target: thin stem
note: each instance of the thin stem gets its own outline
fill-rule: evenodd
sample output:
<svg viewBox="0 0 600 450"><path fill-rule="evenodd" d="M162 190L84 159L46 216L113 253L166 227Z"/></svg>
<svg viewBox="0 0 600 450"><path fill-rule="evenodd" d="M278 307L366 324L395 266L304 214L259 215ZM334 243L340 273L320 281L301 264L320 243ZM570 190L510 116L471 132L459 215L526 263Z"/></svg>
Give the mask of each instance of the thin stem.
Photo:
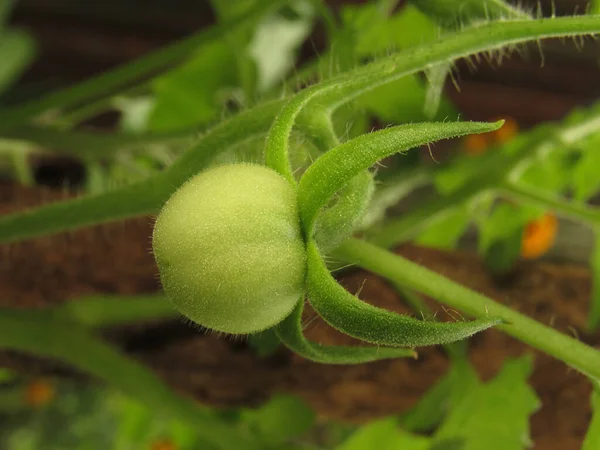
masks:
<svg viewBox="0 0 600 450"><path fill-rule="evenodd" d="M499 329L520 340L563 361L577 370L593 378L600 379L600 352L595 349L538 322L490 299L421 266L369 243L355 239L350 239L340 246L336 252L337 256L400 284L406 288L413 289L461 311L478 318L501 317L506 321L506 325L498 325Z"/></svg>
<svg viewBox="0 0 600 450"><path fill-rule="evenodd" d="M242 449L261 449L257 444L242 433L218 420L209 410L200 407L192 401L175 394L158 378L141 364L126 357L73 322L58 322L49 311L26 311L6 309L0 309L0 347L33 353L61 360L109 383L126 394L130 395L147 405L152 410L165 412L189 424L201 437L219 448L235 450Z"/></svg>
<svg viewBox="0 0 600 450"><path fill-rule="evenodd" d="M43 147L59 152L65 152L80 156L91 156L104 157L123 149L127 149L155 144L189 143L200 134L196 128L167 133L142 134L110 133L75 131L62 131L50 128L27 126L21 126L7 132L4 136L10 139L16 139L37 144Z"/></svg>
<svg viewBox="0 0 600 450"><path fill-rule="evenodd" d="M593 227L600 227L600 209L591 207L570 201L552 193L540 190L533 187L526 186L512 182L507 182L500 187L500 191L507 196L526 204L530 204L553 210L559 214L577 221L585 223Z"/></svg>

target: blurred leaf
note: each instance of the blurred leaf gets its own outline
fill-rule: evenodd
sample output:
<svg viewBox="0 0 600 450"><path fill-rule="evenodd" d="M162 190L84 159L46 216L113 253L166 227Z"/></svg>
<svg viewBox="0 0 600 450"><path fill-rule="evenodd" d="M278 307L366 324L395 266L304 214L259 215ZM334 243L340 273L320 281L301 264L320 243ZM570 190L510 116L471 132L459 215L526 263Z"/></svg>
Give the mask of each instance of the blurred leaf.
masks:
<svg viewBox="0 0 600 450"><path fill-rule="evenodd" d="M472 178L473 174L483 169L481 157L456 157L453 160L441 167L435 172L433 181L437 191L443 195L449 195L458 189L467 181Z"/></svg>
<svg viewBox="0 0 600 450"><path fill-rule="evenodd" d="M360 428L355 432L342 444L335 449L338 450L363 450L367 449L388 450L428 450L431 445L431 440L427 438L409 434L399 428L397 419L393 418L388 418L372 422Z"/></svg>
<svg viewBox="0 0 600 450"><path fill-rule="evenodd" d="M295 64L297 51L312 29L313 13L311 5L303 1L293 3L296 17L290 18L280 14L274 14L267 17L260 23L250 44L248 51L256 64L258 73L258 92L265 92L280 83Z"/></svg>
<svg viewBox="0 0 600 450"><path fill-rule="evenodd" d="M484 260L487 267L493 274L500 274L505 273L511 269L520 256L523 236L523 227L519 227L514 229L512 233L498 240L493 241L486 250L484 256Z"/></svg>
<svg viewBox="0 0 600 450"><path fill-rule="evenodd" d="M385 123L405 123L415 121L423 121L427 119L423 108L426 100L427 90L425 82L415 75L410 75L401 78L398 80L375 89L357 99L357 104L364 108ZM456 115L449 103L442 101L440 108L435 117L440 119L449 118L455 118Z"/></svg>
<svg viewBox="0 0 600 450"><path fill-rule="evenodd" d="M270 355L274 353L280 345L280 341L276 334L271 328L260 333L250 335L248 339L249 345L259 357L265 357Z"/></svg>
<svg viewBox="0 0 600 450"><path fill-rule="evenodd" d="M438 35L437 26L426 16L410 5L404 7L397 13L388 17L374 1L361 6L355 5L344 7L341 13L341 18L344 26L353 29L357 36L356 54L361 57L386 53L391 50L395 51L421 44L436 39Z"/></svg>
<svg viewBox="0 0 600 450"><path fill-rule="evenodd" d="M359 60L376 55L385 54L391 50L399 50L437 39L437 28L427 17L411 6L406 6L389 18L376 3L371 3L361 6L346 6L341 13L344 29L353 32L356 56ZM414 74L373 90L358 99L356 103L387 123L401 123L427 119L423 110L427 93L426 83ZM443 118L456 115L448 102L443 101L440 110L436 117Z"/></svg>
<svg viewBox="0 0 600 450"><path fill-rule="evenodd" d="M144 443L149 444L154 436L158 434L153 422L154 418L152 412L137 402L119 394L113 394L114 408L118 418L118 426L115 435L114 450L125 450L139 446Z"/></svg>
<svg viewBox="0 0 600 450"><path fill-rule="evenodd" d="M35 57L36 47L34 40L26 32L18 30L6 30L0 32L0 93L4 92L16 82L25 69L26 69Z"/></svg>
<svg viewBox="0 0 600 450"><path fill-rule="evenodd" d="M443 249L448 249L455 248L458 241L467 228L471 220L468 211L466 207L457 207L449 210L444 217L437 221L429 227L414 240L419 245Z"/></svg>
<svg viewBox="0 0 600 450"><path fill-rule="evenodd" d="M598 169L600 166L600 151L597 150L600 143L600 139L595 139L585 144L584 149L573 171L573 194L575 199L579 201L586 201L600 190L600 178L598 175Z"/></svg>
<svg viewBox="0 0 600 450"><path fill-rule="evenodd" d="M590 309L588 317L588 330L595 330L600 324L600 230L596 229L594 233L595 238L594 247L591 257L590 266L593 275L592 278L592 292L590 302Z"/></svg>
<svg viewBox="0 0 600 450"><path fill-rule="evenodd" d="M503 369L493 380L486 384L472 387L464 394L460 402L454 407L446 420L436 434L436 440L454 438L461 438L465 440L464 450L520 450L526 448L531 444L529 436L529 416L539 408L540 403L531 387L526 383L532 369L532 360L528 356L517 360L510 360L505 363Z"/></svg>
<svg viewBox="0 0 600 450"><path fill-rule="evenodd" d="M113 104L119 111L121 115L120 126L123 132L131 133L134 134L147 132L150 116L154 108L154 99L149 96L144 97L131 98L127 97L118 97L113 100Z"/></svg>
<svg viewBox="0 0 600 450"><path fill-rule="evenodd" d="M519 205L506 202L502 202L495 205L491 213L485 218L478 218L479 236L479 242L478 246L481 253L485 254L495 242L502 241L507 241L514 238L516 233L522 232L525 225L529 222L541 216L544 211L537 207L526 205Z"/></svg>
<svg viewBox="0 0 600 450"><path fill-rule="evenodd" d="M552 191L557 193L564 190L566 186L570 184L574 173L574 169L576 161L572 152L565 151L564 149L555 149L539 157L522 175L519 181L537 187L535 189Z"/></svg>
<svg viewBox="0 0 600 450"><path fill-rule="evenodd" d="M404 429L413 432L427 432L433 430L438 424L442 422L443 418L451 406L452 398L459 399L462 394L466 392L472 383L478 383L477 378L472 369L466 364L453 364L449 371L430 389L422 396L417 404L408 412L400 416L399 422Z"/></svg>
<svg viewBox="0 0 600 450"><path fill-rule="evenodd" d="M172 131L196 125L206 124L216 119L223 112L224 98L223 93L232 89L237 85L238 77L235 71L235 60L228 43L223 41L216 41L202 46L191 60L181 66L156 79L152 85L156 97L154 107L149 119L149 128L153 131Z"/></svg>
<svg viewBox="0 0 600 450"><path fill-rule="evenodd" d="M592 404L593 414L591 422L588 429L582 449L583 450L595 450L600 449L600 392L597 387L592 394L591 400Z"/></svg>
<svg viewBox="0 0 600 450"><path fill-rule="evenodd" d="M314 411L302 401L293 396L285 395L280 395L272 398L258 410L246 410L242 417L263 441L268 444L273 445L282 444L307 432L313 426L315 419Z"/></svg>

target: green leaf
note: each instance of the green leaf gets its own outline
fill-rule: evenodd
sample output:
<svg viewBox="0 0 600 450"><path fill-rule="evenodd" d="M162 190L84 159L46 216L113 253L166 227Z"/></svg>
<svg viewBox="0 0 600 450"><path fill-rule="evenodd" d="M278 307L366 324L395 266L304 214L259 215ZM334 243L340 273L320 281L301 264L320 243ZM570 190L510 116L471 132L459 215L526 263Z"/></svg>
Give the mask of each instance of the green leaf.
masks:
<svg viewBox="0 0 600 450"><path fill-rule="evenodd" d="M394 123L398 124L425 120L434 118L440 120L446 118L454 121L457 117L457 113L448 102L442 102L440 110L432 117L426 116L424 110L427 94L427 86L417 75L408 75L398 80L375 89L357 99L357 104L385 123Z"/></svg>
<svg viewBox="0 0 600 450"><path fill-rule="evenodd" d="M600 324L600 229L595 229L594 234L595 240L590 262L590 266L592 273L592 292L590 300L590 309L588 317L588 330L595 330Z"/></svg>
<svg viewBox="0 0 600 450"><path fill-rule="evenodd" d="M258 410L245 412L242 417L249 425L262 441L270 445L282 444L304 434L311 429L315 421L315 414L309 406L298 398L287 395L279 395L272 398Z"/></svg>
<svg viewBox="0 0 600 450"><path fill-rule="evenodd" d="M462 123L426 123L405 125L389 128L372 133L360 136L333 149L318 158L307 170L303 175L298 186L298 199L301 218L307 235L311 236L317 214L322 207L328 203L333 194L345 185L350 179L385 157L434 141L475 133L490 131L498 128L503 122L489 123L466 122Z"/></svg>
<svg viewBox="0 0 600 450"><path fill-rule="evenodd" d="M600 190L600 177L598 177L598 167L600 167L600 153L597 146L600 145L600 139L596 138L583 143L584 148L578 161L573 169L572 178L573 190L574 198L579 201L586 201Z"/></svg>
<svg viewBox="0 0 600 450"><path fill-rule="evenodd" d="M387 450L429 450L432 443L430 439L423 437L410 434L400 429L395 418L388 418L374 421L360 428L355 432L345 441L340 445L336 447L336 450L364 450L368 449Z"/></svg>
<svg viewBox="0 0 600 450"><path fill-rule="evenodd" d="M582 450L597 450L600 446L600 391L597 387L592 394L591 400L592 404L593 413L592 420L589 426L583 445Z"/></svg>
<svg viewBox="0 0 600 450"><path fill-rule="evenodd" d="M313 18L312 9L308 3L304 2L294 3L297 16L293 18L286 17L281 14L276 14L266 17L259 25L249 46L248 52L256 63L258 74L258 91L263 93L279 84L294 66L299 47L311 31Z"/></svg>
<svg viewBox="0 0 600 450"><path fill-rule="evenodd" d="M448 249L455 248L458 241L467 228L471 220L467 208L463 207L459 207L451 209L442 217L431 226L429 227L414 240L416 244L429 247L444 249Z"/></svg>
<svg viewBox="0 0 600 450"><path fill-rule="evenodd" d="M410 5L406 6L390 17L386 17L376 4L368 4L363 6L352 6L344 8L342 12L342 18L347 27L352 27L357 37L356 50L357 56L363 58L369 56L383 54L391 49L400 50L434 40L438 37L438 29L426 16ZM392 83L375 89L357 100L357 104L387 123L403 123L424 120L428 118L456 118L456 114L448 102L443 102L442 112L431 117L426 117L423 108L426 100L427 90L425 83L415 75L409 75Z"/></svg>
<svg viewBox="0 0 600 450"><path fill-rule="evenodd" d="M459 359L455 358L450 369L419 401L411 410L399 417L402 427L412 432L428 432L434 429L443 419L453 406L460 402L463 397L473 388L475 388L480 385L477 375L467 359L463 358Z"/></svg>
<svg viewBox="0 0 600 450"><path fill-rule="evenodd" d="M367 304L348 292L332 277L324 263L314 241L309 241L307 251L308 264L306 284L310 303L323 319L333 327L344 333L363 341L380 345L407 347L434 345L448 343L463 339L502 322L495 318L466 322L433 322L423 321Z"/></svg>
<svg viewBox="0 0 600 450"><path fill-rule="evenodd" d="M316 362L328 364L360 364L385 359L390 359L402 357L413 357L417 354L412 350L408 349L389 348L372 346L335 346L325 345L313 342L306 339L303 334L302 313L304 306L304 302L300 302L293 311L285 320L274 328L279 338L290 350L306 359Z"/></svg>
<svg viewBox="0 0 600 450"><path fill-rule="evenodd" d="M574 174L574 170L576 161L572 153L560 148L556 148L539 156L525 171L519 178L519 182L532 186L539 190L545 190L558 193L562 191L569 185Z"/></svg>
<svg viewBox="0 0 600 450"><path fill-rule="evenodd" d="M289 0L262 0L257 6L241 15L226 23L208 28L188 38L142 57L131 63L109 71L70 87L56 91L42 97L29 101L10 109L0 111L0 133L28 120L50 109L63 108L81 103L91 99L109 95L135 81L147 76L153 75L188 56L201 45L221 39L225 34L233 29L255 23L255 21L274 8L285 4Z"/></svg>
<svg viewBox="0 0 600 450"><path fill-rule="evenodd" d="M391 49L399 50L418 45L424 42L435 40L438 36L438 30L436 26L430 19L415 8L409 5L402 8L398 13L389 16L374 2L359 6L357 5L345 6L341 13L341 18L345 28L352 30L356 37L356 52L358 57L364 57L383 54Z"/></svg>
<svg viewBox="0 0 600 450"><path fill-rule="evenodd" d="M29 34L19 30L0 31L0 61L3 61L0 65L0 94L12 86L23 72L30 64L33 60L36 54L36 44Z"/></svg>
<svg viewBox="0 0 600 450"><path fill-rule="evenodd" d="M531 387L526 383L532 369L532 360L528 357L515 360L510 360L505 363L503 369L493 380L486 384L471 388L454 407L446 420L435 436L436 440L452 438L462 438L464 442L463 450L521 450L526 448L531 444L529 436L529 416L539 408L540 403Z"/></svg>
<svg viewBox="0 0 600 450"><path fill-rule="evenodd" d="M234 56L226 41L214 41L201 47L187 63L157 78L152 84L153 90L156 97L153 110L149 119L149 128L153 131L163 132L186 128L192 125L202 125L214 120L221 115L225 98L222 92L227 89L231 90L238 83L238 75L231 67L235 67Z"/></svg>
<svg viewBox="0 0 600 450"><path fill-rule="evenodd" d="M512 239L517 232L520 236L524 227L527 223L541 216L545 211L538 207L526 205L519 205L511 203L503 202L496 205L488 217L478 219L479 231L479 242L478 246L481 253L485 254L495 242Z"/></svg>

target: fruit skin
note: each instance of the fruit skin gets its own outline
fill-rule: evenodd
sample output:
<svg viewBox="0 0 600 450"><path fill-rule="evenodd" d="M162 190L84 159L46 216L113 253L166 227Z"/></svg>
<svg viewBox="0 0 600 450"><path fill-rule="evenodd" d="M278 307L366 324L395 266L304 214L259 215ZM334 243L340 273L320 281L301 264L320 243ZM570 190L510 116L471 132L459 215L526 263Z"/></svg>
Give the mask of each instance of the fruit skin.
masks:
<svg viewBox="0 0 600 450"><path fill-rule="evenodd" d="M290 183L273 170L263 166L251 164L231 164L209 169L191 179L177 190L167 202L158 216L153 233L153 249L164 290L175 306L183 315L202 326L225 333L244 334L262 331L279 323L289 314L303 295L306 269L306 252L301 230L295 190Z"/></svg>

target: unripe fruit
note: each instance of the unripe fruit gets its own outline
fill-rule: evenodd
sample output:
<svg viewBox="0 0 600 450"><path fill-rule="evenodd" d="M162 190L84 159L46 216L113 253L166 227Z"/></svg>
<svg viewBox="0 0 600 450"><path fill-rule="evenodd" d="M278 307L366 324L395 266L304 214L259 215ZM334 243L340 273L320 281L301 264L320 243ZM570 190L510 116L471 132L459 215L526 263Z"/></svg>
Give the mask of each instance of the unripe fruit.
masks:
<svg viewBox="0 0 600 450"><path fill-rule="evenodd" d="M306 266L305 246L301 231L295 191L288 181L274 171L266 167L252 164L233 164L220 166L203 172L187 182L168 200L157 219L153 235L153 248L164 290L175 306L182 314L202 326L226 333L243 334L261 331L279 323L289 314L303 295Z"/></svg>

